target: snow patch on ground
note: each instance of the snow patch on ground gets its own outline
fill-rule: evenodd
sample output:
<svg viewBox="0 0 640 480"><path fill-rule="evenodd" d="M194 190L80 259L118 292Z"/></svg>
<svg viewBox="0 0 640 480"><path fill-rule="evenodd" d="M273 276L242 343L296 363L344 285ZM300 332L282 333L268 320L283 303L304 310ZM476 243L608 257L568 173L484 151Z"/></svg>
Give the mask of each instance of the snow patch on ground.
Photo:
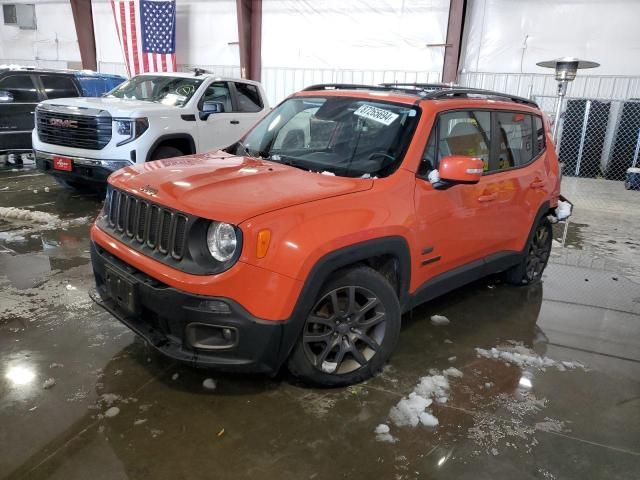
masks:
<svg viewBox="0 0 640 480"><path fill-rule="evenodd" d="M436 427L439 423L438 419L429 408L435 402L442 404L448 402L450 386L448 377L459 378L463 376L463 372L451 366L440 374L435 370L430 370L430 375L422 377L412 392L406 397L400 400L396 405L392 407L389 413L389 418L392 424L398 427L408 426L415 427L420 424L429 427ZM390 435L388 431L379 433L376 429L377 434L388 434ZM378 428L384 427L381 424Z"/></svg>
<svg viewBox="0 0 640 480"><path fill-rule="evenodd" d="M54 378L47 378L43 383L43 389L49 389L56 385L56 382Z"/></svg>
<svg viewBox="0 0 640 480"><path fill-rule="evenodd" d="M450 321L446 316L438 315L433 315L430 320L433 325L438 326L450 325Z"/></svg>
<svg viewBox="0 0 640 480"><path fill-rule="evenodd" d="M561 371L580 368L585 369L585 366L579 362L563 362L557 361L545 356L544 357L537 355L534 351L514 342L512 345L506 345L494 347L489 350L478 348L475 349L478 356L497 360L501 360L520 367L532 367L544 370L547 368L555 368Z"/></svg>
<svg viewBox="0 0 640 480"><path fill-rule="evenodd" d="M211 378L208 378L204 380L202 385L203 385L204 388L210 390L215 390L217 385L215 380Z"/></svg>
<svg viewBox="0 0 640 480"><path fill-rule="evenodd" d="M398 439L394 437L390 434L390 427L385 424L381 424L376 427L375 431L376 435L376 440L378 441L390 443L394 443L398 441Z"/></svg>
<svg viewBox="0 0 640 480"><path fill-rule="evenodd" d="M111 407L105 411L104 416L108 418L111 418L116 416L120 413L120 409L119 408L114 406L115 407Z"/></svg>

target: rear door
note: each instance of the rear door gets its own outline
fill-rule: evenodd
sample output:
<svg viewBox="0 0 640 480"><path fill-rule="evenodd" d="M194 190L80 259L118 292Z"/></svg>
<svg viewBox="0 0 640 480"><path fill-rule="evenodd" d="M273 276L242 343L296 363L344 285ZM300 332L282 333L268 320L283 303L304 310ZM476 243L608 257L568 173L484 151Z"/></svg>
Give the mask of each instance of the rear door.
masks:
<svg viewBox="0 0 640 480"><path fill-rule="evenodd" d="M17 150L31 150L31 133L34 127L34 113L36 105L43 99L34 79L34 75L26 72L7 73L0 81L0 92L6 92L7 94L0 103L0 151Z"/></svg>
<svg viewBox="0 0 640 480"><path fill-rule="evenodd" d="M238 82L232 82L234 97L234 111L238 113L236 120L240 123L236 124L243 133L247 131L260 119L264 116L264 100L258 87L250 83Z"/></svg>
<svg viewBox="0 0 640 480"><path fill-rule="evenodd" d="M523 247L538 209L542 203L549 196L547 177L548 172L545 166L544 130L541 117L525 112L499 110L494 112L493 126L495 133L494 153L490 166L488 177L490 181L488 188L498 196L492 204L500 220L499 225L502 241L499 247L501 250L520 251ZM539 130L543 133L541 138L533 134Z"/></svg>

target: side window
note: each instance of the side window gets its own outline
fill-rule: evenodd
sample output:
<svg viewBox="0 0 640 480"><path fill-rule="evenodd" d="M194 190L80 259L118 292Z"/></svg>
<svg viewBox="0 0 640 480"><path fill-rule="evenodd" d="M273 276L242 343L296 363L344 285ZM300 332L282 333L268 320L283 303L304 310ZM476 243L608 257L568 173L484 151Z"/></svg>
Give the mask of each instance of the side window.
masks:
<svg viewBox="0 0 640 480"><path fill-rule="evenodd" d="M484 163L484 171L488 170L491 141L491 113L486 111L453 111L439 115L437 124L431 134L423 159L423 165L420 170L423 175L431 168L437 168L441 159L446 156L455 155L469 156L482 159Z"/></svg>
<svg viewBox="0 0 640 480"><path fill-rule="evenodd" d="M232 112L233 110L230 91L227 82L213 82L205 91L202 101L213 101L221 103L223 107L223 112Z"/></svg>
<svg viewBox="0 0 640 480"><path fill-rule="evenodd" d="M536 150L534 155L536 155L543 151L546 147L545 142L545 132L543 122L541 117L537 116L533 116L534 127L536 136Z"/></svg>
<svg viewBox="0 0 640 480"><path fill-rule="evenodd" d="M79 93L74 82L70 77L61 75L41 75L40 79L44 87L45 93L48 99L64 98L69 97L78 97Z"/></svg>
<svg viewBox="0 0 640 480"><path fill-rule="evenodd" d="M38 93L35 85L30 75L11 75L0 80L0 90L7 91L13 95L13 101L19 103L35 103L39 102Z"/></svg>
<svg viewBox="0 0 640 480"><path fill-rule="evenodd" d="M237 95L238 105L237 111L242 112L258 112L262 110L264 105L258 89L255 85L237 82L235 84Z"/></svg>
<svg viewBox="0 0 640 480"><path fill-rule="evenodd" d="M497 147L497 162L494 168L497 170L502 170L524 165L530 162L534 158L533 147L533 140L530 116L527 114L515 112L495 112L498 138Z"/></svg>

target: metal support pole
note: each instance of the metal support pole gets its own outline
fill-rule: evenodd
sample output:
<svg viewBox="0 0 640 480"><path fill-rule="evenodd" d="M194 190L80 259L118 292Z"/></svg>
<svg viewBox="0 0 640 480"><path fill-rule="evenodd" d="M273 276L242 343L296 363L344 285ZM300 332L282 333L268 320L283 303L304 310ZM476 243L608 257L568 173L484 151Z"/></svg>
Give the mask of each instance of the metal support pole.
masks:
<svg viewBox="0 0 640 480"><path fill-rule="evenodd" d="M566 93L568 81L564 80L558 82L558 100L556 108L555 118L553 128L553 138L554 142L558 147L558 135L560 119L563 99Z"/></svg>
<svg viewBox="0 0 640 480"><path fill-rule="evenodd" d="M578 155L576 163L575 175L579 177L581 163L586 136L587 126L592 100L587 100L585 111L583 119L583 123L581 131L581 135L579 148Z"/></svg>

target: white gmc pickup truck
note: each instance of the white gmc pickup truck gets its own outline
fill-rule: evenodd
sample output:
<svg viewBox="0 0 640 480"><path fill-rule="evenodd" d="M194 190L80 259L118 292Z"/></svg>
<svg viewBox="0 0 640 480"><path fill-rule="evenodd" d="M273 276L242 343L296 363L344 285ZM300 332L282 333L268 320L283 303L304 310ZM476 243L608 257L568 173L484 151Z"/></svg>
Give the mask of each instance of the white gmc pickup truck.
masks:
<svg viewBox="0 0 640 480"><path fill-rule="evenodd" d="M231 145L240 139L269 109L263 88L259 83L247 80L222 78L197 71L193 73L145 74L134 77L100 98L69 98L44 101L36 108L36 127L32 134L32 142L38 168L52 175L65 187L79 189L96 186L102 187L111 172L131 164L220 149Z"/></svg>

